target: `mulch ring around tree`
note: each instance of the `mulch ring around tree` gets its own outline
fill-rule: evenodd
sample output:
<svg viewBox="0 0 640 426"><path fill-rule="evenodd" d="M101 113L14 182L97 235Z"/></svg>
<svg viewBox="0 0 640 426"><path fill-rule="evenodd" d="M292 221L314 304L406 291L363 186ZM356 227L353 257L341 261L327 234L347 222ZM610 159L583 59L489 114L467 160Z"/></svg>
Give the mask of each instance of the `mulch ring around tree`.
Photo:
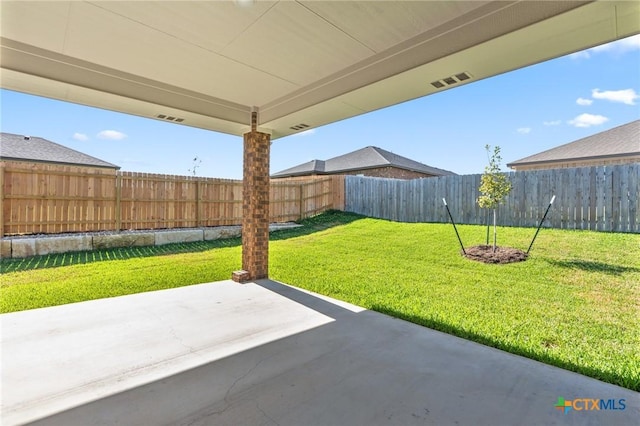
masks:
<svg viewBox="0 0 640 426"><path fill-rule="evenodd" d="M496 247L495 253L493 250L493 246L489 245L479 245L474 247L465 248L467 258L473 260L481 262L494 264L498 263L503 264L515 262L525 261L528 257L527 253L515 248L509 247Z"/></svg>

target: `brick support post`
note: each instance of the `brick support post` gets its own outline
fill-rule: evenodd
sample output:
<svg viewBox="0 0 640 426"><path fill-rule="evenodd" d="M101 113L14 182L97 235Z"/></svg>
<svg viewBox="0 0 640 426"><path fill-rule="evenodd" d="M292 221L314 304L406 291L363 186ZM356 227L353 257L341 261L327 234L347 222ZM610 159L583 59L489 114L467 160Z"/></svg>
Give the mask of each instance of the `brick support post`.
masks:
<svg viewBox="0 0 640 426"><path fill-rule="evenodd" d="M242 280L254 280L268 277L269 211L270 186L269 181L270 140L269 134L259 132L255 130L255 124L252 123L252 131L244 135L243 199L242 240L242 269L248 273Z"/></svg>

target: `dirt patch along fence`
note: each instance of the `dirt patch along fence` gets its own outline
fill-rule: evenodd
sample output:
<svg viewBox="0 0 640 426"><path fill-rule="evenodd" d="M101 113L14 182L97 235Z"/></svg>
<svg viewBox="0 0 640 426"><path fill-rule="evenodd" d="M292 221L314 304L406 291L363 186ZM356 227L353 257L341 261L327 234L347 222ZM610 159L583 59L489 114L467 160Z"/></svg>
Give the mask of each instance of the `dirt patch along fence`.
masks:
<svg viewBox="0 0 640 426"><path fill-rule="evenodd" d="M498 210L499 223L506 226L535 227L542 218L552 196L557 197L543 226L555 228L640 233L640 163L622 165L513 172L507 173L512 186L512 191ZM347 176L345 183L345 210L369 216L403 222L448 222L448 217L442 201L445 197L457 224L486 224L488 211L479 207L477 203L481 174L427 178L407 181L403 180Z"/></svg>
<svg viewBox="0 0 640 426"><path fill-rule="evenodd" d="M0 235L46 234L78 232L206 227L242 224L242 181L236 180L126 172L104 169L11 161L3 161L0 165L0 197L2 204L0 211ZM271 222L283 222L297 220L330 209L344 209L344 176L325 176L298 180L279 179L271 182Z"/></svg>

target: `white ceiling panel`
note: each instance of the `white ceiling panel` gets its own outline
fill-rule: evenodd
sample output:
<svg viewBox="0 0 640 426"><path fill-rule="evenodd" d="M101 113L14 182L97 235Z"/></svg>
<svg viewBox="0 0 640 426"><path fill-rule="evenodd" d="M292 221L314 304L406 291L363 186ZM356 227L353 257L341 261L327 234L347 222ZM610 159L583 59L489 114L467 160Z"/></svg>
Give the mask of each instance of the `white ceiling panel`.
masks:
<svg viewBox="0 0 640 426"><path fill-rule="evenodd" d="M114 1L110 2L94 2L95 5L141 25L154 29L167 35L210 51L219 53L266 12L278 2L272 1L261 1L254 4L250 7L238 7L234 2L206 1L189 2L179 1L169 1L155 2L153 7L142 7L135 1Z"/></svg>
<svg viewBox="0 0 640 426"><path fill-rule="evenodd" d="M11 87L13 90L28 94L61 100L69 100L68 95L68 90L71 85L57 81L51 80L6 69L0 70L0 79L4 87Z"/></svg>
<svg viewBox="0 0 640 426"><path fill-rule="evenodd" d="M209 94L214 92L216 97L245 105L264 103L283 91L292 91L296 86L256 68L249 67L221 55L186 42L153 28L138 23L127 18L91 4L76 2L71 7L64 54L87 61L135 75L143 75L147 78L190 90Z"/></svg>
<svg viewBox="0 0 640 426"><path fill-rule="evenodd" d="M227 56L251 67L261 69L271 74L301 86L308 84L338 71L343 68L366 58L374 52L296 2L286 1L278 3L226 48L222 53Z"/></svg>
<svg viewBox="0 0 640 426"><path fill-rule="evenodd" d="M40 1L4 1L0 1L0 30L3 37L15 40L19 40L31 45L60 52L64 46L70 2L58 1L54 2Z"/></svg>
<svg viewBox="0 0 640 426"><path fill-rule="evenodd" d="M364 45L376 52L381 52L411 38L443 24L468 12L483 6L488 1L414 1L406 2L384 1L356 2L344 2L336 7L335 2L313 1L304 1L302 4Z"/></svg>
<svg viewBox="0 0 640 426"><path fill-rule="evenodd" d="M125 112L130 114L162 121L172 121L157 116L175 117L183 120L180 124L203 129L215 129L220 132L237 135L247 132L249 128L246 124L250 117L250 110L237 111L235 120L229 119L220 119L204 114L194 113L185 108L173 108L155 103L142 101L126 96L120 96L104 91L94 90L58 81L32 76L25 77L25 74L3 69L0 73L0 79L7 85L20 92L112 110ZM205 112L214 108L204 108Z"/></svg>
<svg viewBox="0 0 640 426"><path fill-rule="evenodd" d="M315 128L324 124L334 122L348 117L352 117L367 112L343 102L339 99L333 99L325 103L311 106L281 118L261 124L258 129L266 132L271 133L273 139L299 132ZM298 130L291 128L302 124L309 127Z"/></svg>

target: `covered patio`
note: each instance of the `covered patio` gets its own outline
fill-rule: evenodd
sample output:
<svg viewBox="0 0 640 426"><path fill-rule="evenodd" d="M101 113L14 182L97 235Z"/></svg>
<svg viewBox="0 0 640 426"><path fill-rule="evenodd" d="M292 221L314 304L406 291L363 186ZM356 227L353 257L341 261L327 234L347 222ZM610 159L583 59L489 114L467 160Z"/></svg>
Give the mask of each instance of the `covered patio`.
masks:
<svg viewBox="0 0 640 426"><path fill-rule="evenodd" d="M8 425L30 423L52 425L241 425L406 425L587 424L630 425L640 416L640 396L634 392L553 367L269 280L261 280L241 286L230 280L2 315L2 423ZM565 414L554 407L559 397L626 400L625 410L576 411Z"/></svg>

